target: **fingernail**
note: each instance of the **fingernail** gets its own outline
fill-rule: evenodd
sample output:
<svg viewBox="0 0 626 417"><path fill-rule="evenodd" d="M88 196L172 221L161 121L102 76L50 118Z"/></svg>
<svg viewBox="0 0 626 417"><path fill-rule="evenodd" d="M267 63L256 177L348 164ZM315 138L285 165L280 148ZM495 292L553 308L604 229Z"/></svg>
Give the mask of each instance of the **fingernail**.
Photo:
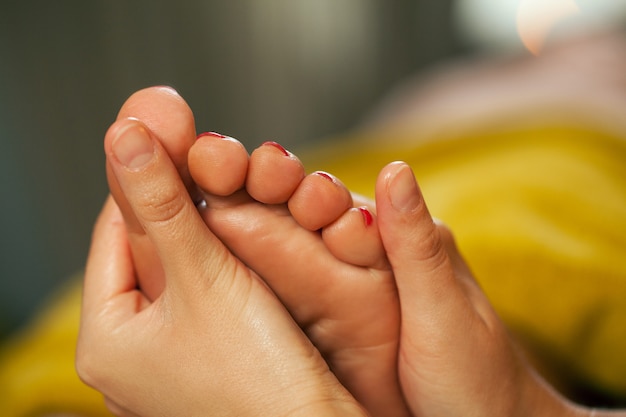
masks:
<svg viewBox="0 0 626 417"><path fill-rule="evenodd" d="M413 174L409 166L404 163L397 163L398 167L394 173L391 173L387 184L388 195L392 206L397 210L403 212L408 212L412 211L419 206L421 198L417 183Z"/></svg>
<svg viewBox="0 0 626 417"><path fill-rule="evenodd" d="M154 154L154 146L152 140L144 127L136 124L132 124L120 132L112 144L112 150L115 156L121 164L130 169L136 170L147 164L152 158Z"/></svg>
<svg viewBox="0 0 626 417"><path fill-rule="evenodd" d="M272 146L278 149L286 156L290 156L289 152L282 146L278 143L273 141L267 141L262 144L264 146Z"/></svg>
<svg viewBox="0 0 626 417"><path fill-rule="evenodd" d="M228 137L227 136L220 134L216 132L204 132L199 134L198 134L196 139L201 139L199 138L207 136L211 137L223 139Z"/></svg>

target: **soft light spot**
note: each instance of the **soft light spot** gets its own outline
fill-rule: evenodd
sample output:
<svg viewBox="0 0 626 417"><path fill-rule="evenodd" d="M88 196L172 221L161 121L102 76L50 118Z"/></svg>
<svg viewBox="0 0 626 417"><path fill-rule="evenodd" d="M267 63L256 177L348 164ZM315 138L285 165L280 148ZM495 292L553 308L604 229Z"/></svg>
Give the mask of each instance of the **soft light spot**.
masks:
<svg viewBox="0 0 626 417"><path fill-rule="evenodd" d="M539 55L550 33L556 28L558 24L571 17L580 13L580 8L574 0L521 0L517 12L517 29L524 46L535 55Z"/></svg>

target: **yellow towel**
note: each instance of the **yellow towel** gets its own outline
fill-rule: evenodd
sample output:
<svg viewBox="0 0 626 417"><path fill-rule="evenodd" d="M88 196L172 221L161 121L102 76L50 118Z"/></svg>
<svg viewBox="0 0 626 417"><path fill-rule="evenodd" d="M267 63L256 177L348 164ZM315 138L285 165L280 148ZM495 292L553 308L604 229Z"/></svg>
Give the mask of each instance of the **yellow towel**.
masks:
<svg viewBox="0 0 626 417"><path fill-rule="evenodd" d="M35 417L67 413L73 416L90 417L109 417L113 416L105 408L102 395L82 383L76 374L74 366L74 355L79 323L81 295L80 277L75 277L51 299L50 304L45 307L30 325L10 339L0 350L0 415L7 417Z"/></svg>
<svg viewBox="0 0 626 417"><path fill-rule="evenodd" d="M626 399L626 138L595 130L558 126L544 126L513 130L499 129L484 130L453 137L422 138L410 133L389 133L384 137L378 134L326 145L305 157L307 167L327 169L343 180L350 189L371 196L377 172L388 162L398 159L407 161L414 168L432 213L449 225L457 238L460 248L500 315L515 332L567 378L579 378L593 387Z"/></svg>
<svg viewBox="0 0 626 417"><path fill-rule="evenodd" d="M425 138L406 132L364 135L334 141L306 153L305 164L309 169L325 169L337 175L353 190L371 196L377 172L388 162L399 159L409 162L414 168L433 214L445 221L455 233L460 247L497 310L512 330L544 357L553 361L558 371L578 378L617 397L626 398L626 240L626 139L598 131L560 126L511 130L495 129L451 137ZM5 417L23 417L55 412L67 412L91 417L108 416L100 395L82 384L74 373L73 358L78 326L80 296L79 285L75 284L42 313L33 324L6 344L0 352L0 403Z"/></svg>

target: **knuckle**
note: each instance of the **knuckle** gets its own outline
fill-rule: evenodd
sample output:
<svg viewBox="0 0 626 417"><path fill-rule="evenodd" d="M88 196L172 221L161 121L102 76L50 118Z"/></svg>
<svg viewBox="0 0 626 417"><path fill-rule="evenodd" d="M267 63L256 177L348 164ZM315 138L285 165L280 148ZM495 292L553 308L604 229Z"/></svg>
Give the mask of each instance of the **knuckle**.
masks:
<svg viewBox="0 0 626 417"><path fill-rule="evenodd" d="M449 260L446 245L438 227L433 226L422 229L418 229L408 233L411 234L409 249L411 252L410 256L412 260L418 263L421 270L430 272L438 270L443 267L445 267Z"/></svg>
<svg viewBox="0 0 626 417"><path fill-rule="evenodd" d="M176 187L161 187L149 191L139 203L138 209L136 214L146 222L155 223L168 223L174 221L184 211L186 202L184 194L180 192Z"/></svg>
<svg viewBox="0 0 626 417"><path fill-rule="evenodd" d="M426 262L430 262L434 266L438 266L445 262L446 256L446 252L444 246L443 240L440 235L436 229L434 229L433 232L428 234L422 238L422 260Z"/></svg>
<svg viewBox="0 0 626 417"><path fill-rule="evenodd" d="M108 365L110 362L105 358L110 358L111 352L106 350L108 343L104 343L102 336L97 332L80 330L75 352L74 365L76 373L80 379L87 385L98 390L103 387L103 381L107 380Z"/></svg>
<svg viewBox="0 0 626 417"><path fill-rule="evenodd" d="M435 225L438 232L443 243L447 245L455 243L455 238L453 233L449 226L445 223L435 218Z"/></svg>
<svg viewBox="0 0 626 417"><path fill-rule="evenodd" d="M104 398L104 402L105 406L110 413L116 416L124 417L125 416L130 415L128 414L127 414L125 409L123 408L109 397L105 396Z"/></svg>
<svg viewBox="0 0 626 417"><path fill-rule="evenodd" d="M75 361L75 369L78 376L86 385L96 388L98 385L98 376L99 372L98 370L97 361L93 360L93 355L89 354L87 350L83 348L81 344L79 344L76 352Z"/></svg>

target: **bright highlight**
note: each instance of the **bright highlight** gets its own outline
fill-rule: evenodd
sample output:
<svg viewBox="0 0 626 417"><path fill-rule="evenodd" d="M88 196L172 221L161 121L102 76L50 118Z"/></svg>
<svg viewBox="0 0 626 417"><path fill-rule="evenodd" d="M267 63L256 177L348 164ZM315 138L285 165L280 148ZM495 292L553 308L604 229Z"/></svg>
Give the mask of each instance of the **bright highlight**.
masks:
<svg viewBox="0 0 626 417"><path fill-rule="evenodd" d="M580 13L580 9L574 0L521 0L518 7L517 14L517 29L520 37L524 45L529 51L535 55L539 55L548 37L553 29L561 22L570 17Z"/></svg>

